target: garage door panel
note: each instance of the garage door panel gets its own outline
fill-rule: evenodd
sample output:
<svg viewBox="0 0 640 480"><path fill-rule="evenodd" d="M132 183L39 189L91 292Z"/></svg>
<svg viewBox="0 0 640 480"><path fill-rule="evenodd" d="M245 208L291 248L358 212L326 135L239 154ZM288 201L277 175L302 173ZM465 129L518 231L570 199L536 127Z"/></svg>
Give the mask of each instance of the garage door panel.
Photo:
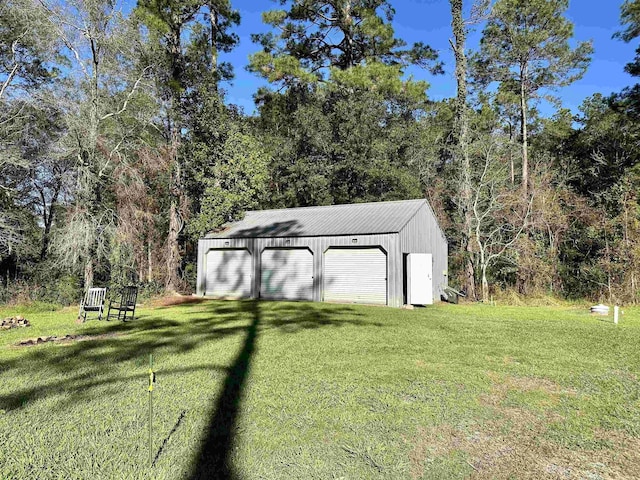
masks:
<svg viewBox="0 0 640 480"><path fill-rule="evenodd" d="M252 275L252 260L251 255L247 249L213 249L207 252L205 286L205 294L210 296L244 298L251 297Z"/></svg>
<svg viewBox="0 0 640 480"><path fill-rule="evenodd" d="M386 255L380 248L330 248L325 254L324 293L325 301L347 302L377 304L387 304L387 274Z"/></svg>
<svg viewBox="0 0 640 480"><path fill-rule="evenodd" d="M270 299L307 300L313 300L313 255L309 249L265 249L262 254L260 297Z"/></svg>

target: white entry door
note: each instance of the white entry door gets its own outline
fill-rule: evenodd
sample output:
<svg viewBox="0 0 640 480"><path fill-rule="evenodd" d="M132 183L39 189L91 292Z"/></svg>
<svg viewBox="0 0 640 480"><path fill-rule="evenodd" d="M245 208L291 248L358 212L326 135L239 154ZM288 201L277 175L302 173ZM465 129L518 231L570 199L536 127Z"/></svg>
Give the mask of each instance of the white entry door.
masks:
<svg viewBox="0 0 640 480"><path fill-rule="evenodd" d="M268 299L305 300L313 300L313 254L309 249L272 248L262 251L260 297Z"/></svg>
<svg viewBox="0 0 640 480"><path fill-rule="evenodd" d="M433 267L432 254L414 253L407 255L406 264L407 274L408 304L417 305L430 305L434 303L433 296L433 288L432 269Z"/></svg>
<svg viewBox="0 0 640 480"><path fill-rule="evenodd" d="M206 262L205 295L220 297L241 298L247 298L251 296L252 286L252 260L250 252L245 249L212 249L207 253Z"/></svg>
<svg viewBox="0 0 640 480"><path fill-rule="evenodd" d="M387 304L387 256L380 248L331 248L326 251L324 259L324 300L329 301L374 304Z"/></svg>

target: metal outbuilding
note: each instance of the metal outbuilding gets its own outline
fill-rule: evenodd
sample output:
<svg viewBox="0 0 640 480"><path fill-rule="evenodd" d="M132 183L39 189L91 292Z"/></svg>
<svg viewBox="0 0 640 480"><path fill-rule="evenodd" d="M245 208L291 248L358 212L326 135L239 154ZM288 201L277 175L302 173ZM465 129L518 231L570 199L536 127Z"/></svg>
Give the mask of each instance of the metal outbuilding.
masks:
<svg viewBox="0 0 640 480"><path fill-rule="evenodd" d="M398 307L406 303L429 303L439 299L447 284L447 241L426 199L296 208L246 212L244 219L226 226L221 230L200 239L198 247L197 295L224 298L257 298L381 304ZM416 296L421 301L412 301L411 292Z"/></svg>

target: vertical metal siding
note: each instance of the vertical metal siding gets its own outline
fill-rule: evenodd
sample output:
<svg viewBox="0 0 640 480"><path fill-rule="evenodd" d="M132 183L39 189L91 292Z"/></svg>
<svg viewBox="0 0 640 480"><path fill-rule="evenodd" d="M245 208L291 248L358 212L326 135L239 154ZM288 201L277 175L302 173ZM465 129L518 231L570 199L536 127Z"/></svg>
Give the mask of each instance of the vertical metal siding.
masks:
<svg viewBox="0 0 640 480"><path fill-rule="evenodd" d="M204 257L203 252L203 240L201 239L198 243L198 248L196 268L197 272L196 287L196 293L199 297L204 295L204 291L203 274L205 270L201 265L201 261Z"/></svg>
<svg viewBox="0 0 640 480"><path fill-rule="evenodd" d="M426 204L418 210L414 216L402 230L399 234L400 251L401 257L403 253L431 253L433 257L433 289L434 301L439 301L441 293L448 284L448 246L447 241L443 234L431 209Z"/></svg>
<svg viewBox="0 0 640 480"><path fill-rule="evenodd" d="M252 277L253 273L252 268L252 256L248 249L211 249L206 256L205 285L205 294L214 296L240 298L246 298L251 296L253 286Z"/></svg>
<svg viewBox="0 0 640 480"><path fill-rule="evenodd" d="M398 234L390 234L318 237L285 237L263 238L204 238L199 241L198 276L206 275L206 252L213 248L247 248L253 255L253 280L252 297L258 299L260 288L261 254L265 248L274 247L307 247L313 252L314 262L313 301L321 301L323 292L323 271L324 255L327 249L333 246L381 247L387 254L388 276L387 289L387 305L398 307L402 305L403 286L402 281L402 258L399 247ZM204 296L204 287L201 283L199 294Z"/></svg>
<svg viewBox="0 0 640 480"><path fill-rule="evenodd" d="M260 297L270 299L305 300L313 300L313 255L309 249L303 248L270 248L263 250L261 257L262 266L261 271Z"/></svg>
<svg viewBox="0 0 640 480"><path fill-rule="evenodd" d="M325 254L324 277L324 301L342 301L359 303L382 304L387 305L387 255L379 248L340 248L334 247L328 249Z"/></svg>

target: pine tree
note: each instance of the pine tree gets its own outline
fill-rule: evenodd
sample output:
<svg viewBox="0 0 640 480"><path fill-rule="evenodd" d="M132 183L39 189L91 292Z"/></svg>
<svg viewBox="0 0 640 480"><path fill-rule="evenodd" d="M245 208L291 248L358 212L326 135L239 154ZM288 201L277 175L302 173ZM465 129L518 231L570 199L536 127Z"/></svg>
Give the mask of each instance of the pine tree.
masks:
<svg viewBox="0 0 640 480"><path fill-rule="evenodd" d="M139 0L135 14L150 32L150 43L157 46L151 53L155 58L158 65L156 69L156 85L164 104L165 118L163 135L171 160L169 227L167 238L167 276L166 287L170 292L181 288L180 271L182 260L181 237L188 217L189 203L185 174L187 160L181 155L183 130L187 127L187 108L194 99L192 95L202 83L213 86L210 95L217 95L217 83L220 79L232 77L232 71L229 64L219 64L219 51L230 51L237 43L238 37L228 30L241 21L239 15L231 6L229 0ZM200 20L203 16L209 20L206 24Z"/></svg>
<svg viewBox="0 0 640 480"><path fill-rule="evenodd" d="M252 38L263 46L263 50L251 56L250 69L270 82L290 85L297 81L327 80L331 68L343 70L373 62L401 67L412 64L430 68L433 73L442 73L442 66L437 60L437 52L423 43L417 43L406 49L406 43L395 36L391 23L395 12L387 0L280 0L280 4L288 8L264 12L263 21L279 33L254 34Z"/></svg>
<svg viewBox="0 0 640 480"><path fill-rule="evenodd" d="M493 8L492 15L483 32L480 51L475 60L477 77L482 83L487 84L497 81L518 95L520 102L520 129L522 149L522 187L525 194L529 188L528 125L528 112L531 102L543 98L554 100L550 93L557 88L569 85L583 76L588 66L593 49L590 42L581 42L573 49L568 41L573 37L573 25L564 15L568 7L568 0L498 0Z"/></svg>

